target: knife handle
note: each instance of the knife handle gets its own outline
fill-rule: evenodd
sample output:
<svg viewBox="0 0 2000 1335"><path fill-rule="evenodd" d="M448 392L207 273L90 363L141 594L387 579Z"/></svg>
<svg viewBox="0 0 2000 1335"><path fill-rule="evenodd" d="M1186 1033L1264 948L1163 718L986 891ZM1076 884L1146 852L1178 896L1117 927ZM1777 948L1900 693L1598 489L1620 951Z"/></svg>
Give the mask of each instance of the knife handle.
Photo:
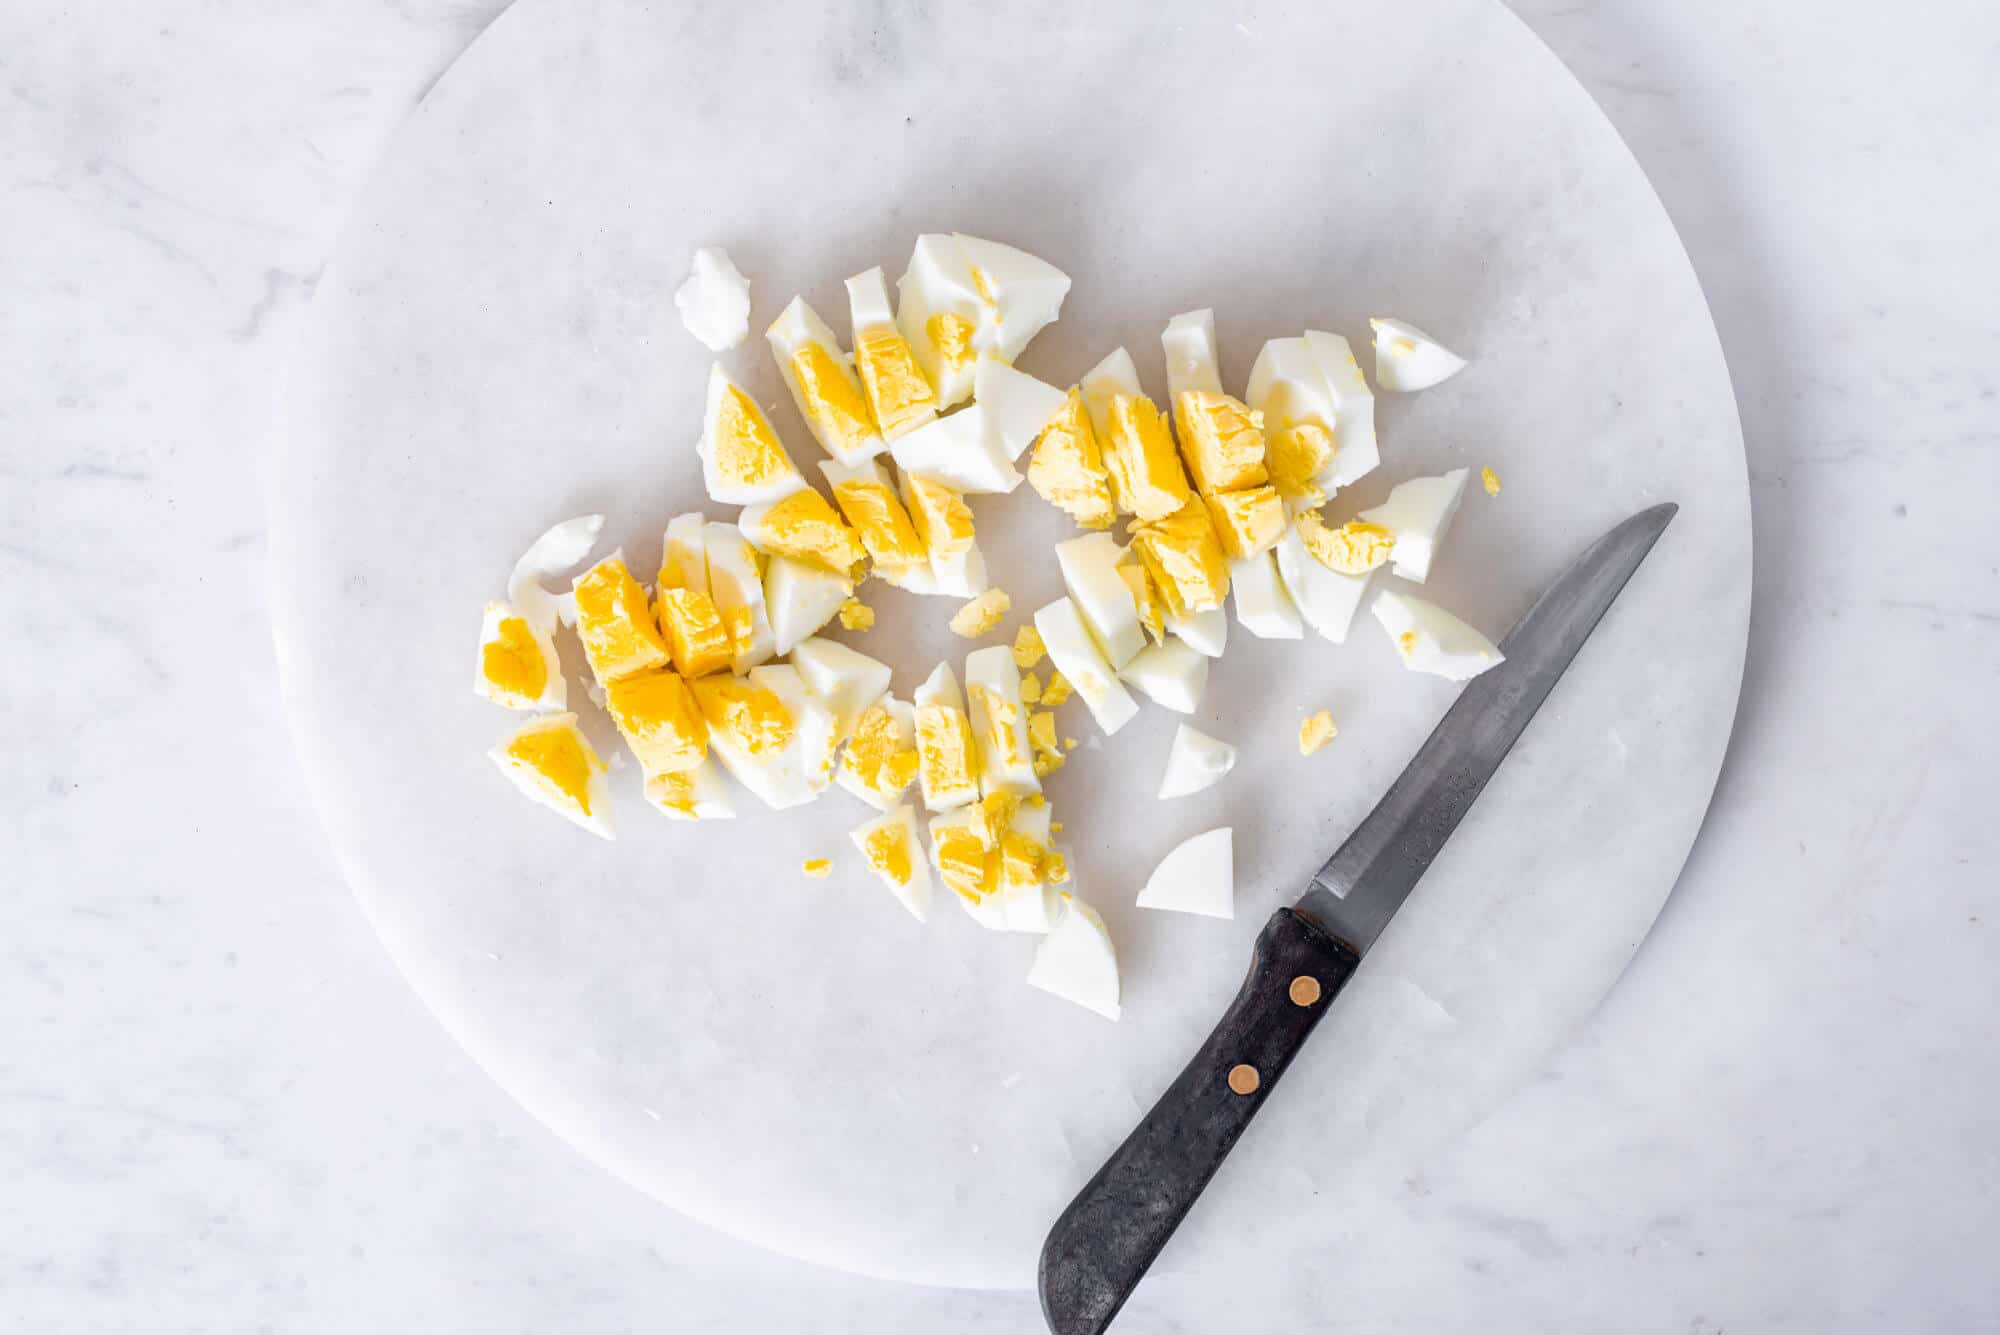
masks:
<svg viewBox="0 0 2000 1335"><path fill-rule="evenodd" d="M1258 936L1248 977L1220 1022L1174 1083L1059 1217L1040 1252L1039 1284L1045 1316L1054 1335L1094 1335L1106 1328L1228 1154L1361 958L1356 952L1288 908L1277 911Z"/></svg>

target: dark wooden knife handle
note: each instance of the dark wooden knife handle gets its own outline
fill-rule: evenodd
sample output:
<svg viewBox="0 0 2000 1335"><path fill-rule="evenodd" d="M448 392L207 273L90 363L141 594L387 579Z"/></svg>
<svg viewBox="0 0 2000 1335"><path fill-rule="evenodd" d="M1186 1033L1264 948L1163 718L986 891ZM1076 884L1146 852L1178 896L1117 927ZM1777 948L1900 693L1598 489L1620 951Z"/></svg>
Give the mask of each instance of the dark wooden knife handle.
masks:
<svg viewBox="0 0 2000 1335"><path fill-rule="evenodd" d="M1259 935L1248 975L1226 1014L1174 1083L1059 1217L1045 1242L1039 1263L1039 1285L1045 1317L1055 1335L1092 1335L1105 1329L1206 1186L1360 960L1356 952L1289 909L1279 909Z"/></svg>

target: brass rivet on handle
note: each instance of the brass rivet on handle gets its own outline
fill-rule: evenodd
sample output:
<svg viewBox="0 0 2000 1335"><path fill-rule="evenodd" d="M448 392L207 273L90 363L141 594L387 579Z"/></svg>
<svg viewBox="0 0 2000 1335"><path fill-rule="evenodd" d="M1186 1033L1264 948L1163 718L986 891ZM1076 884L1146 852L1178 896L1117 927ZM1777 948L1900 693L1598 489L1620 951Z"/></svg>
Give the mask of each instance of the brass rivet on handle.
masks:
<svg viewBox="0 0 2000 1335"><path fill-rule="evenodd" d="M1227 1078L1228 1085L1235 1094L1247 1096L1258 1090L1260 1082L1259 1072L1252 1066L1247 1064L1239 1064L1231 1069Z"/></svg>
<svg viewBox="0 0 2000 1335"><path fill-rule="evenodd" d="M1288 992L1291 1002L1301 1007L1310 1007L1320 1000L1322 993L1321 987L1317 980L1309 975L1299 975L1292 980Z"/></svg>

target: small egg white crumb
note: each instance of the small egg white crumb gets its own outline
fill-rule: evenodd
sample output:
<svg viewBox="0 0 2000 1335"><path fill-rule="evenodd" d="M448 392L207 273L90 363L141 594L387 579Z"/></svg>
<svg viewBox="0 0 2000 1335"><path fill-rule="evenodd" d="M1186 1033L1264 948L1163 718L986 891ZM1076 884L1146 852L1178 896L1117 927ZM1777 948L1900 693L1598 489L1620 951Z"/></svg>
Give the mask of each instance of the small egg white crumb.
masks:
<svg viewBox="0 0 2000 1335"><path fill-rule="evenodd" d="M750 307L749 280L737 269L724 249L704 246L694 252L690 276L675 293L675 303L684 327L701 343L714 352L735 347L747 337Z"/></svg>

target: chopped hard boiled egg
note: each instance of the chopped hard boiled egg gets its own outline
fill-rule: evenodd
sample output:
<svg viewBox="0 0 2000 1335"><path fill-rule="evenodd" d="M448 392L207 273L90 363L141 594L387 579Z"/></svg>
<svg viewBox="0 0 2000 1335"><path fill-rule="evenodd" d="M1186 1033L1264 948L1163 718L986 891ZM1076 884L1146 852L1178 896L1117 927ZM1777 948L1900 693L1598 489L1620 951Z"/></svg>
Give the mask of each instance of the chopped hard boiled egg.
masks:
<svg viewBox="0 0 2000 1335"><path fill-rule="evenodd" d="M1317 511L1307 510L1299 513L1294 521L1301 541L1310 555L1328 569L1344 575L1364 575L1390 561L1395 541L1395 535L1384 526L1359 520L1349 521L1338 528L1328 528Z"/></svg>
<svg viewBox="0 0 2000 1335"><path fill-rule="evenodd" d="M1035 612L1034 622L1049 655L1064 679L1082 696L1101 730L1111 736L1137 713L1138 706L1120 682L1070 598L1060 599ZM1053 681L1042 697L1045 704L1056 703L1049 698L1055 689Z"/></svg>
<svg viewBox="0 0 2000 1335"><path fill-rule="evenodd" d="M1337 643L1343 642L1369 588L1373 575L1349 576L1331 570L1312 557L1295 528L1282 535L1274 554L1282 583L1304 621L1324 639Z"/></svg>
<svg viewBox="0 0 2000 1335"><path fill-rule="evenodd" d="M1032 805L1024 803L1015 808L999 838L1001 912L1005 931L1047 933L1060 913L1060 899L1045 873L1052 827L1052 810L1045 801Z"/></svg>
<svg viewBox="0 0 2000 1335"><path fill-rule="evenodd" d="M1391 558L1396 575L1420 584L1425 582L1437 550L1442 543L1461 502L1470 473L1462 467L1440 476L1411 479L1397 485L1382 505L1361 512L1361 519L1383 527L1395 535Z"/></svg>
<svg viewBox="0 0 2000 1335"><path fill-rule="evenodd" d="M1246 396L1247 403L1264 414L1270 477L1289 502L1316 507L1335 491L1372 471L1380 462L1374 427L1373 397L1344 337L1309 330L1303 337L1268 340L1253 367Z"/></svg>
<svg viewBox="0 0 2000 1335"><path fill-rule="evenodd" d="M674 820L732 819L735 814L734 804L718 764L710 757L692 769L647 775L642 786L646 800Z"/></svg>
<svg viewBox="0 0 2000 1335"><path fill-rule="evenodd" d="M620 553L614 553L576 577L573 590L576 603L577 632L584 645L587 661L600 685L644 671L666 667L670 661L667 647L648 607L643 589L632 575Z"/></svg>
<svg viewBox="0 0 2000 1335"><path fill-rule="evenodd" d="M1206 494L1263 486L1268 480L1262 413L1219 391L1185 390L1174 399L1175 425L1182 454L1195 485Z"/></svg>
<svg viewBox="0 0 2000 1335"><path fill-rule="evenodd" d="M744 505L776 500L807 485L763 412L749 393L734 383L717 362L710 371L702 434L697 446L708 494L718 503Z"/></svg>
<svg viewBox="0 0 2000 1335"><path fill-rule="evenodd" d="M902 479L903 498L915 530L930 556L930 579L925 586L905 584L911 591L970 598L985 591L988 586L985 562L976 540L972 512L961 494L944 485L907 472Z"/></svg>
<svg viewBox="0 0 2000 1335"><path fill-rule="evenodd" d="M802 297L795 297L767 330L767 340L785 382L811 433L827 453L844 462L856 463L879 454L885 447L859 377L839 348L837 335Z"/></svg>
<svg viewBox="0 0 2000 1335"><path fill-rule="evenodd" d="M695 512L674 517L667 526L655 597L655 613L676 671L689 678L729 669L735 653L735 641L712 597L702 514Z"/></svg>
<svg viewBox="0 0 2000 1335"><path fill-rule="evenodd" d="M738 271L724 249L702 246L694 251L690 276L675 292L674 301L685 329L712 352L737 347L747 335L750 305L749 280Z"/></svg>
<svg viewBox="0 0 2000 1335"><path fill-rule="evenodd" d="M1504 661L1501 652L1485 635L1455 616L1430 603L1405 594L1384 591L1374 602L1372 612L1391 638L1407 668L1457 681L1467 680Z"/></svg>
<svg viewBox="0 0 2000 1335"><path fill-rule="evenodd" d="M772 809L787 809L813 800L831 784L835 743L832 717L791 665L773 664L753 668L745 677L711 676L688 683L709 727L709 742L715 753L735 779Z"/></svg>
<svg viewBox="0 0 2000 1335"><path fill-rule="evenodd" d="M853 581L847 575L826 569L820 565L783 556L771 556L764 567L764 597L776 654L784 655L832 621L853 591Z"/></svg>
<svg viewBox="0 0 2000 1335"><path fill-rule="evenodd" d="M850 838L872 871L920 923L926 921L933 892L933 883L930 868L924 860L913 810L908 805L897 805L886 811L882 816L850 831Z"/></svg>
<svg viewBox="0 0 2000 1335"><path fill-rule="evenodd" d="M931 676L916 689L914 721L916 746L919 756L919 779L926 809L933 812L947 812L978 799L981 762L962 693L947 664L939 664Z"/></svg>
<svg viewBox="0 0 2000 1335"><path fill-rule="evenodd" d="M923 572L919 583L929 583L930 556L896 490L887 467L878 459L851 466L832 459L822 462L821 469L833 491L835 505L853 530L872 563L873 573L893 584L903 584L914 572Z"/></svg>
<svg viewBox="0 0 2000 1335"><path fill-rule="evenodd" d="M1251 635L1264 639L1298 639L1303 637L1303 627L1297 607L1280 578L1275 550L1230 562L1232 599L1237 619Z"/></svg>
<svg viewBox="0 0 2000 1335"><path fill-rule="evenodd" d="M1177 727L1170 749L1158 795L1163 800L1192 794L1210 788L1232 769L1236 761L1235 747L1219 741L1185 724Z"/></svg>
<svg viewBox="0 0 2000 1335"><path fill-rule="evenodd" d="M1161 594L1166 612L1177 615L1221 609L1228 590L1229 576L1226 558L1208 509L1199 498L1190 496L1175 512L1159 519L1135 524L1131 530L1133 545Z"/></svg>
<svg viewBox="0 0 2000 1335"><path fill-rule="evenodd" d="M1174 848L1156 867L1135 901L1139 907L1182 912L1224 919L1233 919L1233 833L1231 827L1223 827L1194 836Z"/></svg>
<svg viewBox="0 0 2000 1335"><path fill-rule="evenodd" d="M1120 569L1126 550L1110 533L1092 533L1056 544L1055 553L1066 589L1107 662L1114 668L1122 667L1145 646L1146 640L1133 590Z"/></svg>
<svg viewBox="0 0 2000 1335"><path fill-rule="evenodd" d="M710 522L703 525L702 536L711 598L732 643L730 669L739 675L770 658L775 651L773 631L767 614L763 575L757 555L734 524Z"/></svg>
<svg viewBox="0 0 2000 1335"><path fill-rule="evenodd" d="M746 506L737 519L738 527L747 541L765 556L783 556L851 577L865 557L864 544L821 493L808 487L774 502Z"/></svg>
<svg viewBox="0 0 2000 1335"><path fill-rule="evenodd" d="M1127 547L1117 566L1117 573L1130 593L1139 623L1147 638L1154 643L1161 643L1166 636L1164 607L1159 592L1139 555Z"/></svg>
<svg viewBox="0 0 2000 1335"><path fill-rule="evenodd" d="M975 403L922 425L897 440L890 448L898 468L905 474L922 477L964 493L993 494L1013 492L1022 479L996 437L989 431L986 407Z"/></svg>
<svg viewBox="0 0 2000 1335"><path fill-rule="evenodd" d="M994 293L983 292L957 236L925 233L918 237L907 269L899 281L898 325L935 391L940 412L964 401L972 393L975 365L979 352L998 350L999 336L997 312L992 310Z"/></svg>
<svg viewBox="0 0 2000 1335"><path fill-rule="evenodd" d="M949 626L952 632L964 638L975 639L989 633L998 626L1010 608L1011 600L1005 589L990 588L962 606L950 619Z"/></svg>
<svg viewBox="0 0 2000 1335"><path fill-rule="evenodd" d="M965 663L965 673L968 714L979 758L982 791L988 795L999 793L1017 796L1040 791L1033 763L1027 713L1020 691L1020 675L1008 646L997 646L969 653Z"/></svg>
<svg viewBox="0 0 2000 1335"><path fill-rule="evenodd" d="M1066 513L1083 529L1108 528L1116 516L1108 477L1098 440L1079 389L1071 388L1061 409L1046 424L1037 442L1027 473L1029 483L1047 502Z"/></svg>
<svg viewBox="0 0 2000 1335"><path fill-rule="evenodd" d="M1320 710L1303 720L1299 732L1299 751L1302 756L1310 756L1326 746L1337 734L1337 729L1328 710Z"/></svg>
<svg viewBox="0 0 2000 1335"><path fill-rule="evenodd" d="M551 527L537 538L517 561L508 579L507 602L543 635L552 635L559 620L572 620L561 611L561 600L542 585L541 579L561 574L582 562L596 542L603 523L603 516L594 514L569 519ZM550 664L559 666L554 656Z"/></svg>
<svg viewBox="0 0 2000 1335"><path fill-rule="evenodd" d="M1018 459L1065 407L1068 394L993 357L981 357L975 371L975 403L984 410L985 425L998 451L1011 461Z"/></svg>
<svg viewBox="0 0 2000 1335"><path fill-rule="evenodd" d="M475 693L506 708L531 711L560 711L566 704L566 686L552 637L506 603L490 602L484 608L480 645L480 657L474 684Z"/></svg>
<svg viewBox="0 0 2000 1335"><path fill-rule="evenodd" d="M1032 986L1075 1003L1115 1021L1121 1012L1116 952L1101 917L1086 902L1067 892L1059 895L1062 907L1053 926L1038 947L1026 981Z"/></svg>
<svg viewBox="0 0 2000 1335"><path fill-rule="evenodd" d="M1331 485L1334 489L1350 485L1380 465L1374 415L1374 397L1345 337L1308 329L1303 336L1309 352L1324 376L1338 413L1335 429L1337 451Z"/></svg>
<svg viewBox="0 0 2000 1335"><path fill-rule="evenodd" d="M1183 394L1193 392L1220 395L1222 391L1213 309L1202 309L1177 315L1170 320L1162 332L1162 344L1168 379L1170 401L1179 404Z"/></svg>
<svg viewBox="0 0 2000 1335"><path fill-rule="evenodd" d="M1072 282L1067 274L1045 261L1015 247L962 234L953 235L982 303L982 324L992 332L992 342L1001 360L1011 363L1019 357L1037 333L1056 320Z"/></svg>
<svg viewBox="0 0 2000 1335"><path fill-rule="evenodd" d="M1468 363L1417 327L1397 319L1371 318L1370 323L1373 330L1377 384L1391 392L1414 392L1435 386L1454 375Z"/></svg>
<svg viewBox="0 0 2000 1335"><path fill-rule="evenodd" d="M991 832L991 820L983 808L970 806L931 817L929 824L932 862L945 886L955 894L974 921L991 930L1006 930L1005 909L1000 890L1002 856Z"/></svg>
<svg viewBox="0 0 2000 1335"><path fill-rule="evenodd" d="M1041 704L1052 710L1067 702L1071 696L1073 689L1067 678L1058 670L1052 670L1048 681L1041 691Z"/></svg>
<svg viewBox="0 0 2000 1335"><path fill-rule="evenodd" d="M1142 395L1114 395L1107 409L1107 427L1101 441L1112 493L1118 508L1143 521L1165 518L1183 507L1190 496L1189 487L1166 420L1151 400Z"/></svg>
<svg viewBox="0 0 2000 1335"><path fill-rule="evenodd" d="M1181 714L1192 714L1198 707L1206 686L1210 660L1178 639L1170 636L1164 643L1149 646L1133 658L1118 674L1123 680L1162 707Z"/></svg>
<svg viewBox="0 0 2000 1335"><path fill-rule="evenodd" d="M647 775L691 770L700 764L707 754L707 725L684 679L678 673L664 669L636 674L612 681L605 688L606 708L618 730Z"/></svg>
<svg viewBox="0 0 2000 1335"><path fill-rule="evenodd" d="M1195 613L1177 613L1170 610L1165 613L1164 624L1168 635L1178 639L1203 656L1213 659L1222 657L1226 647L1228 621L1225 609L1218 607Z"/></svg>
<svg viewBox="0 0 2000 1335"><path fill-rule="evenodd" d="M1286 511L1280 495L1273 486L1260 485L1205 494L1203 498L1224 556L1232 560L1271 550L1285 529Z"/></svg>
<svg viewBox="0 0 2000 1335"><path fill-rule="evenodd" d="M837 641L814 636L802 640L791 652L790 661L806 685L832 717L836 743L847 739L861 718L886 693L892 676L890 666Z"/></svg>
<svg viewBox="0 0 2000 1335"><path fill-rule="evenodd" d="M604 839L614 838L604 765L578 728L575 714L563 713L531 719L488 753L496 765L527 796Z"/></svg>
<svg viewBox="0 0 2000 1335"><path fill-rule="evenodd" d="M859 716L846 740L835 782L861 800L887 811L918 776L920 761L915 738L914 708L909 704L884 695Z"/></svg>
<svg viewBox="0 0 2000 1335"><path fill-rule="evenodd" d="M846 280L854 342L854 360L875 423L884 439L890 442L936 417L936 395L908 340L895 323L882 270L876 267Z"/></svg>

